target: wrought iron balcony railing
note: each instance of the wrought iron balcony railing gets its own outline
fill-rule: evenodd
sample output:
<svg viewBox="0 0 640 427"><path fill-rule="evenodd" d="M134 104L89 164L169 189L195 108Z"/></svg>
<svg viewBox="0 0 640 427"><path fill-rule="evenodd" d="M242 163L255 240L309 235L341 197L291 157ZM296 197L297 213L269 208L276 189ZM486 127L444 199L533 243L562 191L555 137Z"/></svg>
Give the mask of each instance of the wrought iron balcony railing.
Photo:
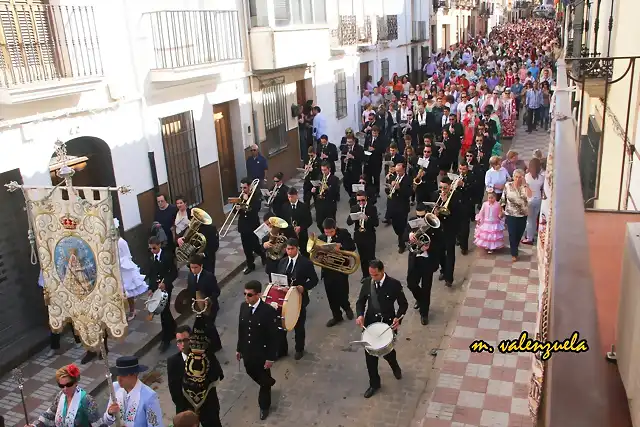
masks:
<svg viewBox="0 0 640 427"><path fill-rule="evenodd" d="M359 44L369 44L373 43L371 20L371 16L365 16L362 22L358 25L358 29L357 36Z"/></svg>
<svg viewBox="0 0 640 427"><path fill-rule="evenodd" d="M166 11L150 12L150 17L155 58L155 69L170 69L217 63L227 61L243 59L241 36L239 28L238 11L220 11L204 10L202 11Z"/></svg>
<svg viewBox="0 0 640 427"><path fill-rule="evenodd" d="M0 87L10 88L29 84L59 81L65 79L96 77L104 76L93 6L67 6L24 3L2 2L0 6Z"/></svg>
<svg viewBox="0 0 640 427"><path fill-rule="evenodd" d="M377 18L377 33L378 41L392 41L398 39L398 15L388 15L386 16Z"/></svg>
<svg viewBox="0 0 640 427"><path fill-rule="evenodd" d="M427 39L427 21L412 21L412 41L422 41Z"/></svg>
<svg viewBox="0 0 640 427"><path fill-rule="evenodd" d="M358 44L358 28L356 15L340 15L339 19L338 28L331 30L331 43L332 47L350 46Z"/></svg>
<svg viewBox="0 0 640 427"><path fill-rule="evenodd" d="M434 11L440 8L447 9L449 9L451 5L450 4L450 0L434 0L433 5L433 7Z"/></svg>

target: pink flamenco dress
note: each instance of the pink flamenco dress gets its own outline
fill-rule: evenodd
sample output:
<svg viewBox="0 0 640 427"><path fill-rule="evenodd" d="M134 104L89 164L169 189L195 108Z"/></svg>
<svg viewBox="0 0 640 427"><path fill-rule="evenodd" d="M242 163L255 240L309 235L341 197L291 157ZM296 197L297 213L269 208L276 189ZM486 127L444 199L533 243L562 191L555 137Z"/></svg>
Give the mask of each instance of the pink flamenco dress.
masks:
<svg viewBox="0 0 640 427"><path fill-rule="evenodd" d="M485 200L481 209L476 216L476 226L474 234L474 244L478 247L491 251L504 247L504 231L505 229L504 218L498 217L501 210L500 203L497 201L491 204Z"/></svg>

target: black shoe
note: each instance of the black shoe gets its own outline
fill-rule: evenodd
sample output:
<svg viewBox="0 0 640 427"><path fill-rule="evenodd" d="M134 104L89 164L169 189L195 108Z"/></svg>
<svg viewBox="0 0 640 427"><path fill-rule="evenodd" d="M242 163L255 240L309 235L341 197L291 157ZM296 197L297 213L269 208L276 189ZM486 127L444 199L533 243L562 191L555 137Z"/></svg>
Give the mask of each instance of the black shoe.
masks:
<svg viewBox="0 0 640 427"><path fill-rule="evenodd" d="M248 275L249 274L255 270L255 266L248 266L244 268L243 273L244 275Z"/></svg>
<svg viewBox="0 0 640 427"><path fill-rule="evenodd" d="M268 417L269 413L269 409L260 409L260 420L264 420Z"/></svg>
<svg viewBox="0 0 640 427"><path fill-rule="evenodd" d="M421 315L421 324L424 326L428 325L429 321L428 320L428 315Z"/></svg>
<svg viewBox="0 0 640 427"><path fill-rule="evenodd" d="M97 357L97 353L88 351L88 352L85 353L81 360L81 365L84 365L90 362Z"/></svg>
<svg viewBox="0 0 640 427"><path fill-rule="evenodd" d="M448 281L446 281L445 284L445 286L450 287L452 287L452 282Z"/></svg>
<svg viewBox="0 0 640 427"><path fill-rule="evenodd" d="M364 396L364 398L368 398L367 399L371 397L377 392L379 388L376 388L370 387L365 391Z"/></svg>
<svg viewBox="0 0 640 427"><path fill-rule="evenodd" d="M354 313L352 309L351 308L347 308L349 309L345 310L345 314L348 320L353 320L354 316Z"/></svg>
<svg viewBox="0 0 640 427"><path fill-rule="evenodd" d="M461 249L461 254L466 256L467 254L468 256L468 249Z"/></svg>
<svg viewBox="0 0 640 427"><path fill-rule="evenodd" d="M439 282L440 281L443 281L444 279L444 274L442 273L440 273L438 277Z"/></svg>
<svg viewBox="0 0 640 427"><path fill-rule="evenodd" d="M300 360L304 355L304 351L296 351L294 355L294 360Z"/></svg>
<svg viewBox="0 0 640 427"><path fill-rule="evenodd" d="M398 252L399 254L403 254L404 253L406 248L403 246L402 246L398 248Z"/></svg>
<svg viewBox="0 0 640 427"><path fill-rule="evenodd" d="M164 352L169 349L170 345L170 342L166 342L164 341L160 344L159 348L161 352Z"/></svg>
<svg viewBox="0 0 640 427"><path fill-rule="evenodd" d="M402 379L402 372L400 367L398 365L396 368L392 368L392 370L394 377L398 380Z"/></svg>
<svg viewBox="0 0 640 427"><path fill-rule="evenodd" d="M416 302L413 307L413 308L417 310L418 308L419 310L419 304L420 303Z"/></svg>
<svg viewBox="0 0 640 427"><path fill-rule="evenodd" d="M327 327L332 327L342 322L344 320L341 318L331 318L326 324Z"/></svg>

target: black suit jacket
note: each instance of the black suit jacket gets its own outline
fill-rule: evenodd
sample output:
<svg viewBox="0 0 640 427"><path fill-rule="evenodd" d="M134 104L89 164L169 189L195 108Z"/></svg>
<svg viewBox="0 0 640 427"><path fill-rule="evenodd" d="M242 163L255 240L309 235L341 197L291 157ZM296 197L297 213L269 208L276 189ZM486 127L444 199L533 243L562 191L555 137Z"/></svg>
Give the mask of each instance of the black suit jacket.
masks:
<svg viewBox="0 0 640 427"><path fill-rule="evenodd" d="M279 340L277 318L278 314L276 310L264 301L260 301L253 314L250 306L245 302L241 303L239 313L238 336L236 351L248 362L262 363L267 360L271 361L275 361Z"/></svg>
<svg viewBox="0 0 640 427"><path fill-rule="evenodd" d="M447 216L437 215L441 222L441 229L445 240L455 239L458 232L460 222L464 214L464 209L461 201L460 194L457 189L452 197L448 207L451 214ZM430 201L437 202L439 195L439 191L432 194ZM471 220L467 216L464 220Z"/></svg>
<svg viewBox="0 0 640 427"><path fill-rule="evenodd" d="M364 158L364 152L363 147L356 143L353 147L351 154L355 157L347 160L346 155L348 152L348 146L345 147L342 153L341 160L341 170L343 173L343 175L347 175L357 180L362 173L362 169Z"/></svg>
<svg viewBox="0 0 640 427"><path fill-rule="evenodd" d="M408 261L408 275L417 270L422 271L434 272L439 268L440 256L442 249L442 232L440 228L436 229L432 228L427 231L427 235L431 238L428 252L427 250L428 257L418 257L419 253L415 253L409 252ZM409 234L418 230L416 229L412 229L408 224L403 237L405 242L409 243ZM417 216L412 217L408 220L410 221L417 219Z"/></svg>
<svg viewBox="0 0 640 427"><path fill-rule="evenodd" d="M332 239L331 243L340 243L341 247L341 250L351 251L355 251L356 247L355 243L350 234L348 230L337 227L335 236ZM342 273L337 272L333 270L322 268L321 273L321 278L330 277L342 276L348 278L348 276ZM327 237L324 233L319 236L319 240L327 243Z"/></svg>
<svg viewBox="0 0 640 427"><path fill-rule="evenodd" d="M204 298L208 297L210 299L211 309L211 316L215 317L219 309L219 305L218 298L220 294L220 289L216 278L214 274L208 271L203 269L200 274L198 281L196 283L196 277L191 271L188 275L187 288L192 296L192 298L195 298L196 291L199 291Z"/></svg>
<svg viewBox="0 0 640 427"><path fill-rule="evenodd" d="M364 316L365 327L375 322L383 322L391 325L394 318L399 318L407 312L408 308L408 302L402 288L402 284L398 280L386 275L380 288L376 290L377 297L380 307L380 312L376 313L371 304L371 281L367 280L362 284L359 296L356 302L356 316ZM398 309L394 308L397 302Z"/></svg>
<svg viewBox="0 0 640 427"><path fill-rule="evenodd" d="M307 258L299 254L293 269L292 273L288 276L289 282L292 286L303 286L305 290L303 294L302 302L303 306L308 305L309 301L308 291L317 286L319 280L313 263ZM277 270L279 274L285 274L290 260L288 256L286 256L280 260Z"/></svg>
<svg viewBox="0 0 640 427"><path fill-rule="evenodd" d="M201 225L198 231L205 236L207 243L203 254L205 255L207 262L204 267L215 268L216 253L219 248L219 234L217 228L213 223L209 225Z"/></svg>
<svg viewBox="0 0 640 427"><path fill-rule="evenodd" d="M387 208L391 215L408 213L410 210L410 199L413 192L411 176L405 174L401 181L396 185L396 189L391 197L388 201ZM388 194L390 194L390 187L384 190Z"/></svg>
<svg viewBox="0 0 640 427"><path fill-rule="evenodd" d="M254 230L259 227L260 223L259 214L261 207L261 194L259 193L260 189L256 189L256 193L254 194L249 207L245 210L240 210L238 214L238 233L253 233Z"/></svg>
<svg viewBox="0 0 640 427"><path fill-rule="evenodd" d="M323 193L322 197L320 197L320 187L317 188L316 193L316 197L315 201L316 205L316 210L321 209L332 210L336 208L337 203L340 192L340 182L339 178L335 176L332 172L327 180L327 184L328 188ZM320 181L323 179L320 177Z"/></svg>
<svg viewBox="0 0 640 427"><path fill-rule="evenodd" d="M338 151L336 146L329 141L326 145L318 144L317 149L317 155L321 162L325 161L329 162L331 173L334 174L336 170L335 163L339 159ZM325 159L321 159L322 154L329 156Z"/></svg>
<svg viewBox="0 0 640 427"><path fill-rule="evenodd" d="M301 227L301 233L307 233L309 228L313 223L312 215L309 206L308 206L300 200L297 201L295 212L292 207L292 206L288 201L283 207L283 214L282 218L288 223L292 231L295 223L295 225ZM295 232L292 233L295 235Z"/></svg>
<svg viewBox="0 0 640 427"><path fill-rule="evenodd" d="M176 408L176 413L194 409L188 402L183 393L183 380L185 373L185 362L182 353L178 352L167 359L167 368L168 386L172 400ZM210 366L208 374L209 381L213 382L224 378L223 370L215 354L209 352L207 355L210 362ZM200 409L200 413L204 414L209 412L208 407L208 399ZM215 394L215 388L209 392ZM210 400L213 404L213 399Z"/></svg>
<svg viewBox="0 0 640 427"><path fill-rule="evenodd" d="M177 279L178 274L173 253L163 248L160 253L160 262L155 261L155 255L151 254L149 261L148 272L145 279L148 282L149 290L155 292L158 288L158 283L163 280L167 291L168 292L173 289L173 282Z"/></svg>
<svg viewBox="0 0 640 427"><path fill-rule="evenodd" d="M489 162L491 155L493 146L492 139L494 142L493 138L485 137L483 144L479 147L475 143L470 147L469 151L475 155L475 159L483 170L485 173L489 168ZM482 158L480 158L480 153L482 153Z"/></svg>
<svg viewBox="0 0 640 427"><path fill-rule="evenodd" d="M374 150L370 156L365 155L365 165L364 172L368 175L375 174L375 173L379 174L382 169L382 163L384 155L388 145L387 141L384 137L379 135L374 141L369 135L365 140L364 150L369 151L369 147L373 146Z"/></svg>
<svg viewBox="0 0 640 427"><path fill-rule="evenodd" d="M354 240L357 242L366 243L372 236L375 237L375 230L379 225L379 219L376 206L369 202L365 207L365 215L369 217L364 222L364 232L360 232L360 221L352 220L350 216L347 217L347 225L354 225ZM353 213L361 212L361 206L357 204L352 206L350 212Z"/></svg>
<svg viewBox="0 0 640 427"><path fill-rule="evenodd" d="M287 193L289 189L288 185L282 184L278 190L271 203L270 208L271 212L276 216L282 218L283 212L283 207L285 203L288 203L288 197ZM275 184L270 190L271 192L275 188Z"/></svg>

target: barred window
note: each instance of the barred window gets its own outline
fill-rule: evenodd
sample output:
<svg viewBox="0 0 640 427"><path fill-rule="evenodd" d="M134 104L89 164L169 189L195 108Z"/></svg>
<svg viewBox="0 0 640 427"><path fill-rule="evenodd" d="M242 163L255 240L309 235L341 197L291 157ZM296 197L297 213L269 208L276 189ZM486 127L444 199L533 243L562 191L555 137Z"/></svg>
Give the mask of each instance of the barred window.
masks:
<svg viewBox="0 0 640 427"><path fill-rule="evenodd" d="M265 83L262 89L263 107L266 137L266 149L267 153L272 154L287 147L288 143L287 132L287 118L286 95L284 78L278 78Z"/></svg>
<svg viewBox="0 0 640 427"><path fill-rule="evenodd" d="M188 111L160 119L163 145L167 172L170 197L182 196L186 198L190 207L203 203L203 195L196 141L195 130L192 111Z"/></svg>
<svg viewBox="0 0 640 427"><path fill-rule="evenodd" d="M389 68L389 61L388 59L384 59L382 60L381 61L381 75L382 79L385 84L390 81Z"/></svg>
<svg viewBox="0 0 640 427"><path fill-rule="evenodd" d="M342 119L348 115L347 102L346 76L344 69L334 71L335 83L335 104L336 116L338 119Z"/></svg>

